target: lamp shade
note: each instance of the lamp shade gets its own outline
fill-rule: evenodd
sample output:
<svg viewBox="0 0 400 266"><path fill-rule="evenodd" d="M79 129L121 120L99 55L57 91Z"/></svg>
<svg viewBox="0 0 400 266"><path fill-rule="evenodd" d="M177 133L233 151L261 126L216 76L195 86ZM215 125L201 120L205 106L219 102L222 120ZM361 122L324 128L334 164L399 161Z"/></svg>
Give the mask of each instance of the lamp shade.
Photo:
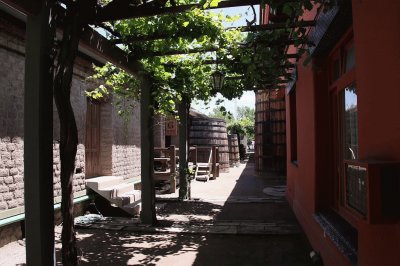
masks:
<svg viewBox="0 0 400 266"><path fill-rule="evenodd" d="M216 70L211 76L211 80L213 88L218 91L222 88L224 81L225 76L223 72Z"/></svg>

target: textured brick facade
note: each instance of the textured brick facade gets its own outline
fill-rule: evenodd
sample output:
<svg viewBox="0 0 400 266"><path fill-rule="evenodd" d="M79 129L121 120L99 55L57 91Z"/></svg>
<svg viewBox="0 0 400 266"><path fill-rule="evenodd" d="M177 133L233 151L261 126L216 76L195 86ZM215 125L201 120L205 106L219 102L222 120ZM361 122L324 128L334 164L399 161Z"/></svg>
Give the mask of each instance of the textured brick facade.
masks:
<svg viewBox="0 0 400 266"><path fill-rule="evenodd" d="M165 147L165 117L161 116L156 116L154 119L154 147Z"/></svg>
<svg viewBox="0 0 400 266"><path fill-rule="evenodd" d="M137 103L132 116L128 121L125 121L118 115L117 110L111 103L106 103L101 105L100 125L101 131L100 138L101 148L100 157L101 175L111 175L122 176L126 179L134 179L139 180L141 175L140 164L141 160L140 149L140 112L139 103Z"/></svg>
<svg viewBox="0 0 400 266"><path fill-rule="evenodd" d="M24 46L22 40L16 35L7 35L1 26L0 28L0 121L0 202L0 212L6 210L15 208L24 205L23 159L23 117L24 119L23 104L24 96L23 92L24 82L24 56L23 58Z"/></svg>
<svg viewBox="0 0 400 266"><path fill-rule="evenodd" d="M22 213L24 204L24 163L23 159L24 145L24 79L25 57L24 25L0 11L0 219ZM131 118L128 122L124 122L119 116L116 109L111 103L102 103L100 109L100 126L99 171L100 175L117 175L122 176L126 179L140 179L140 109L138 103ZM73 185L73 192L85 192L85 154L87 101L83 92L96 86L85 79L92 73L91 63L81 58L77 58L75 62L71 93L71 99L78 130L78 144L75 162L75 171ZM54 197L59 199L61 195L59 143L59 120L56 108L54 104L53 113L53 175ZM0 227L0 246L22 237L20 222L3 227Z"/></svg>
<svg viewBox="0 0 400 266"><path fill-rule="evenodd" d="M0 211L9 210L24 205L23 156L24 80L25 54L23 30L0 18L0 68L0 206ZM111 104L105 104L105 108L101 118L105 129L101 136L105 142L101 142L101 174L106 175L121 175L127 178L140 177L140 150L139 109L136 108L134 117L126 126ZM72 82L71 98L78 130L78 138L79 142L75 164L76 168L73 183L75 193L85 189L85 150L86 112L87 107L84 91L95 86L84 79L91 73L91 65L79 58L74 70L74 76ZM54 105L53 114L53 126L54 138L53 149L54 197L61 196L59 144L59 121L56 107Z"/></svg>
<svg viewBox="0 0 400 266"><path fill-rule="evenodd" d="M24 205L23 158L23 135L24 99L24 69L25 65L24 48L24 42L18 35L18 29L13 29L17 32L14 35L5 31L0 32L0 117L0 154L1 158L0 165L0 211L16 208ZM83 67L76 67L73 78L71 98L75 113L78 130L79 142L76 160L76 173L74 176L74 192L85 190L85 184L84 180L85 174L85 149L83 144L85 137L86 100L83 95L83 91L92 86L85 81L84 77L88 75ZM56 107L54 106L53 122L54 128L53 160L54 186L54 197L61 196L60 171L59 146L59 125Z"/></svg>
<svg viewBox="0 0 400 266"><path fill-rule="evenodd" d="M23 191L24 187L23 176L23 140L19 137L15 137L11 139L10 137L0 137L0 152L1 156L0 167L0 211L9 209L24 205L24 196Z"/></svg>
<svg viewBox="0 0 400 266"><path fill-rule="evenodd" d="M112 154L113 168L113 175L123 176L126 180L127 178L140 179L141 173L140 127L140 112L139 103L137 103L133 111L133 115L128 121L124 121L117 113L115 109L113 111L113 122L114 142Z"/></svg>

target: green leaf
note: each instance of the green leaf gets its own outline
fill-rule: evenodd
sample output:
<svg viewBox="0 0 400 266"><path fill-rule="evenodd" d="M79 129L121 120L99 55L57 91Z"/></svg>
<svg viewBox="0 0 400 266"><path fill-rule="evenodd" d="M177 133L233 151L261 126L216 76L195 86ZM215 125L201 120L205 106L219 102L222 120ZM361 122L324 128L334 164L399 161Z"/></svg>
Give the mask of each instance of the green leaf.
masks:
<svg viewBox="0 0 400 266"><path fill-rule="evenodd" d="M292 7L288 4L285 4L283 7L282 12L287 15L290 16L292 15L293 11Z"/></svg>
<svg viewBox="0 0 400 266"><path fill-rule="evenodd" d="M183 24L184 27L187 27L189 24L188 20L187 22L186 20Z"/></svg>
<svg viewBox="0 0 400 266"><path fill-rule="evenodd" d="M220 0L212 0L210 3L210 7L217 7L219 4Z"/></svg>

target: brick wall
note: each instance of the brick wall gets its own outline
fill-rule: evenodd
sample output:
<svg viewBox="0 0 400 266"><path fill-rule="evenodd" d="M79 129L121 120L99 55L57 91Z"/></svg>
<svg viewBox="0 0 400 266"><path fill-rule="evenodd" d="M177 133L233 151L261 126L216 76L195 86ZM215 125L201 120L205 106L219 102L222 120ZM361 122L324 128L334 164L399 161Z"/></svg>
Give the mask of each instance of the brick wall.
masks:
<svg viewBox="0 0 400 266"><path fill-rule="evenodd" d="M0 151L1 155L0 168L0 211L13 208L24 205L23 188L24 190L23 175L23 140L19 137L15 137L11 139L10 137L0 137Z"/></svg>
<svg viewBox="0 0 400 266"><path fill-rule="evenodd" d="M24 69L25 63L24 24L9 17L0 11L0 219L23 212L24 198L23 140L24 98ZM120 175L126 178L140 179L140 107L136 107L131 118L127 124L118 116L117 111L111 103L101 104L100 113L100 171L102 175ZM85 147L86 117L87 105L84 91L96 86L86 81L86 77L92 73L91 64L80 57L75 60L74 74L72 82L71 99L75 115L78 131L78 141L77 154L75 162L76 168L74 176L73 187L74 192L81 192L85 190ZM54 197L61 197L59 143L59 120L55 105L53 111L53 131L54 135L53 148L53 173ZM0 227L0 246L23 237L21 229L22 222ZM84 208L81 202L75 210L81 214ZM59 221L58 215L56 211L56 221Z"/></svg>
<svg viewBox="0 0 400 266"><path fill-rule="evenodd" d="M154 119L154 147L165 147L165 117L161 116L156 116Z"/></svg>
<svg viewBox="0 0 400 266"><path fill-rule="evenodd" d="M22 206L24 203L23 162L23 119L24 115L23 110L24 63L24 59L23 54L24 50L24 46L20 38L16 35L7 35L4 30L0 30L0 158L0 212L6 210Z"/></svg>
<svg viewBox="0 0 400 266"><path fill-rule="evenodd" d="M113 130L112 163L112 174L115 175L122 176L126 179L131 178L140 179L141 170L140 137L140 112L139 103L137 103L133 111L133 114L129 121L125 121L118 115L116 107L112 109L113 126Z"/></svg>
<svg viewBox="0 0 400 266"><path fill-rule="evenodd" d="M23 36L20 28L8 24L0 18L0 136L0 212L23 206L24 204L24 186L23 177L24 173L23 156L23 128L24 106L24 80L25 52ZM85 149L83 144L85 137L86 100L82 92L91 85L84 80L89 70L81 65L75 67L72 85L72 93L71 97L78 127L79 142L76 160L76 173L74 176L74 192L85 190L84 176L85 178ZM53 165L54 181L54 196L61 196L60 171L59 146L59 124L56 108L54 105L54 140L53 149L54 161Z"/></svg>
<svg viewBox="0 0 400 266"><path fill-rule="evenodd" d="M101 130L100 139L100 159L101 175L109 175L122 176L126 179L134 179L139 180L141 172L140 169L140 156L140 110L139 103L136 103L132 116L128 121L124 121L118 114L118 110L113 104L112 98L109 102L101 104L100 113L100 126Z"/></svg>
<svg viewBox="0 0 400 266"><path fill-rule="evenodd" d="M24 106L24 70L25 62L24 25L4 15L0 12L0 155L0 220L2 211L8 211L14 208L22 207L24 203L23 166L23 128ZM100 113L100 171L102 175L119 175L125 178L133 178L140 179L140 109L138 104L133 113L132 117L128 122L124 122L119 116L114 106L110 103L101 104ZM85 147L86 117L87 105L84 91L96 86L86 81L86 77L92 73L91 64L80 57L75 60L74 74L72 82L71 99L75 115L78 131L78 137L79 143L75 162L76 166L73 185L74 192L79 192L85 190ZM53 171L54 197L61 196L59 145L59 120L55 105L53 111L53 131L54 135L53 150Z"/></svg>

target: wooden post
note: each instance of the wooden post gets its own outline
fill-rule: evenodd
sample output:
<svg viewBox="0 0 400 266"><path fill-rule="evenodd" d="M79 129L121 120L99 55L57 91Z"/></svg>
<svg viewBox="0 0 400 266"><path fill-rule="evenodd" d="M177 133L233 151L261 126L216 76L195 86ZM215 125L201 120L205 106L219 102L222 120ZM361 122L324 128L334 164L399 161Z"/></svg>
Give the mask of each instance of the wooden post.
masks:
<svg viewBox="0 0 400 266"><path fill-rule="evenodd" d="M216 157L216 151L217 147L216 146L212 146L212 152L211 150L212 156L212 171L213 179L217 178L216 177L217 166Z"/></svg>
<svg viewBox="0 0 400 266"><path fill-rule="evenodd" d="M193 146L194 148L194 156L193 163L196 167L197 165L197 161L198 155L197 150L197 146Z"/></svg>
<svg viewBox="0 0 400 266"><path fill-rule="evenodd" d="M53 155L52 151L53 131L53 116L52 79L51 70L52 62L50 54L51 49L50 44L52 40L49 23L50 9L47 5L43 4L38 15L29 15L27 19L26 40L25 80L24 109L24 175L25 211L26 243L26 265L54 265L54 218L53 195Z"/></svg>
<svg viewBox="0 0 400 266"><path fill-rule="evenodd" d="M141 222L145 224L150 224L154 225L157 221L156 219L155 206L154 173L154 137L153 139L154 132L153 128L154 124L154 112L151 79L147 76L142 77L141 99L140 103L141 113L141 187L142 199Z"/></svg>
<svg viewBox="0 0 400 266"><path fill-rule="evenodd" d="M219 162L220 164L219 157L220 159L219 152L219 147L217 147L216 150L216 167L217 165L216 170L216 177L219 177L220 170L220 166Z"/></svg>
<svg viewBox="0 0 400 266"><path fill-rule="evenodd" d="M187 97L182 97L182 102L178 106L178 113L180 121L179 126L179 178L180 180L179 199L184 200L189 198L190 190L190 182L188 179L187 173L186 171L188 167L188 142L187 140L188 136L187 132L188 118Z"/></svg>
<svg viewBox="0 0 400 266"><path fill-rule="evenodd" d="M170 159L170 175L171 173L170 180L170 192L173 193L176 191L176 150L174 145L172 145L169 147Z"/></svg>

